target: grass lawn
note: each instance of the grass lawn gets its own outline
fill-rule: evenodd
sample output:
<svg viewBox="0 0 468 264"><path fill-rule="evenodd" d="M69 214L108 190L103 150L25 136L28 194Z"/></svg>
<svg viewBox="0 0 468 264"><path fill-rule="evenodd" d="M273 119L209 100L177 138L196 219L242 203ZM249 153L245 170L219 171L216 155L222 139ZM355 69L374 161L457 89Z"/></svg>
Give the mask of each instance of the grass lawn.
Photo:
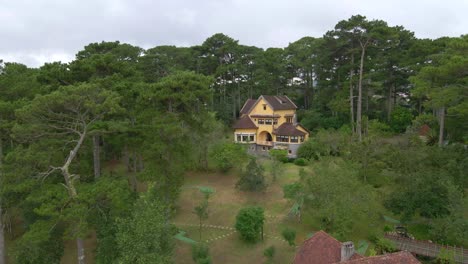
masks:
<svg viewBox="0 0 468 264"><path fill-rule="evenodd" d="M288 263L292 261L296 250L281 239L281 230L287 226L295 228L298 232L297 245L311 231L297 226L297 222L287 219L286 216L292 204L283 197L282 186L298 179L300 167L289 163L284 166L284 172L274 183L270 177L269 160L260 160L266 169L265 174L268 180L269 185L266 191L262 193L243 192L236 189L235 185L238 179L238 172L234 171L224 174L217 172L194 172L187 174L178 203L178 209L173 221L180 229L187 232L186 236L198 241L198 226L187 226L187 224L199 225L197 217L193 212L194 207L204 198L198 187L203 186L216 190L209 200L209 218L202 223L206 225L234 227L236 214L242 208L249 205L258 205L265 209L266 219L264 240L253 244L246 243L241 240L238 233L233 230L205 227L202 231L202 241L209 240L210 252L214 263L264 263L263 251L270 246L276 247L275 263ZM178 240L175 258L175 263L191 263L191 246Z"/></svg>

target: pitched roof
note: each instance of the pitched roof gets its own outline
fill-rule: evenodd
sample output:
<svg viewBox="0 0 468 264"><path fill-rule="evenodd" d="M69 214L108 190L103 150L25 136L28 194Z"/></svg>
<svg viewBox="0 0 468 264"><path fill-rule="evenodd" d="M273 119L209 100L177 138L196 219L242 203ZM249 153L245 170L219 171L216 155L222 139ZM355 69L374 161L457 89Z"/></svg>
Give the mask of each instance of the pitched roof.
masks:
<svg viewBox="0 0 468 264"><path fill-rule="evenodd" d="M248 113L251 109L254 104L255 104L257 100L253 99L247 99L247 100L242 108L241 107L240 113L241 115L245 114L249 114Z"/></svg>
<svg viewBox="0 0 468 264"><path fill-rule="evenodd" d="M296 254L293 263L296 264L330 264L340 262L341 258L341 249L342 243L323 231L318 231L310 238L305 241ZM353 259L361 256L357 254L353 254L352 259Z"/></svg>
<svg viewBox="0 0 468 264"><path fill-rule="evenodd" d="M420 262L410 253L406 251L401 251L399 252L383 255L374 256L357 259L345 261L339 263L354 264L418 264L422 263Z"/></svg>
<svg viewBox="0 0 468 264"><path fill-rule="evenodd" d="M282 123L277 129L272 132L277 135L294 136L302 136L306 135L306 133L296 128L296 126L291 123Z"/></svg>
<svg viewBox="0 0 468 264"><path fill-rule="evenodd" d="M293 110L297 109L297 107L288 97L284 95L282 96L262 95L262 96L273 109L274 110Z"/></svg>
<svg viewBox="0 0 468 264"><path fill-rule="evenodd" d="M256 129L258 128L252 120L247 116L241 116L243 117L239 118L233 126L233 128L238 129Z"/></svg>

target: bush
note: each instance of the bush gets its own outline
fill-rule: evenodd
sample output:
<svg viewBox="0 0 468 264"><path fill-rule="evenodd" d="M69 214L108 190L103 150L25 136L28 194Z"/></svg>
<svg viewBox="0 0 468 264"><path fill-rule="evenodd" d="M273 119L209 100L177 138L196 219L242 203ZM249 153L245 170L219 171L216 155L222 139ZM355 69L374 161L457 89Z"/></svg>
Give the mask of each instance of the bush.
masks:
<svg viewBox="0 0 468 264"><path fill-rule="evenodd" d="M192 259L198 264L210 264L212 263L211 258L209 255L209 249L207 245L199 243L196 244L192 246Z"/></svg>
<svg viewBox="0 0 468 264"><path fill-rule="evenodd" d="M246 160L248 156L246 151L242 145L234 143L222 143L214 146L210 151L210 157L214 162L216 167L222 171L222 172L226 172L232 168L236 165L241 164Z"/></svg>
<svg viewBox="0 0 468 264"><path fill-rule="evenodd" d="M282 231L282 235L285 240L287 241L290 246L295 246L296 231L293 229L287 227Z"/></svg>
<svg viewBox="0 0 468 264"><path fill-rule="evenodd" d="M273 246L269 246L271 247L266 248L263 253L265 257L267 257L269 262L272 262L272 260L275 254L275 247Z"/></svg>
<svg viewBox="0 0 468 264"><path fill-rule="evenodd" d="M390 122L390 126L393 132L400 133L404 132L409 125L410 127L413 116L411 110L401 107L397 107L391 114Z"/></svg>
<svg viewBox="0 0 468 264"><path fill-rule="evenodd" d="M263 233L263 227L265 218L264 217L264 212L263 208L259 207L247 207L240 210L236 217L236 222L235 227L236 229L244 240L250 242L255 242L258 240L260 233Z"/></svg>
<svg viewBox="0 0 468 264"><path fill-rule="evenodd" d="M307 163L307 161L303 158L299 158L295 160L294 163L296 165L301 166L305 166Z"/></svg>

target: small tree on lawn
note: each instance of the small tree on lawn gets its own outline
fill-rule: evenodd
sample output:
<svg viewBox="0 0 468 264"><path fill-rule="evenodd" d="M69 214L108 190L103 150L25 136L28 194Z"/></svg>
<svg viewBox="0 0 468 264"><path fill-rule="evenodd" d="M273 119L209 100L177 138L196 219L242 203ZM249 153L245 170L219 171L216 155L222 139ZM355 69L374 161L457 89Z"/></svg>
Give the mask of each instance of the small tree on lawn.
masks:
<svg viewBox="0 0 468 264"><path fill-rule="evenodd" d="M236 217L236 222L235 227L236 229L244 240L249 242L253 242L257 241L260 234L263 241L263 228L265 219L264 214L264 209L260 207L247 207L240 210Z"/></svg>
<svg viewBox="0 0 468 264"><path fill-rule="evenodd" d="M223 172L227 172L232 168L240 165L246 161L248 156L246 151L244 147L240 144L232 143L221 143L212 147L210 154L211 159L214 161L216 167Z"/></svg>
<svg viewBox="0 0 468 264"><path fill-rule="evenodd" d="M290 246L295 246L296 232L295 230L287 227L282 231L282 235L285 240L287 241Z"/></svg>
<svg viewBox="0 0 468 264"><path fill-rule="evenodd" d="M244 191L262 191L266 189L266 183L264 175L263 176L264 169L261 165L257 164L256 159L252 157L245 170L242 174L239 180L236 185L236 187Z"/></svg>
<svg viewBox="0 0 468 264"><path fill-rule="evenodd" d="M286 150L278 149L273 149L269 151L272 162L271 169L271 173L273 182L275 182L277 178L283 171L283 162L288 159L287 158L287 152Z"/></svg>
<svg viewBox="0 0 468 264"><path fill-rule="evenodd" d="M202 225L202 221L207 219L208 217L208 201L212 192L204 190L201 190L202 194L203 192L204 197L202 201L199 205L194 208L194 214L196 214L199 219L199 239L201 242Z"/></svg>

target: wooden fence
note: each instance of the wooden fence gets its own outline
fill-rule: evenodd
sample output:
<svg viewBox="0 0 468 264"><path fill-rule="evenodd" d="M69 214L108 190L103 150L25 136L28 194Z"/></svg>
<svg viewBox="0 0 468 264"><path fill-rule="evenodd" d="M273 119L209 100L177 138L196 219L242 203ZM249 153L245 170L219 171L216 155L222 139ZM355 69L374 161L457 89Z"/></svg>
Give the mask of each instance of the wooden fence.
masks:
<svg viewBox="0 0 468 264"><path fill-rule="evenodd" d="M462 247L458 247L442 245L436 243L432 243L428 241L424 241L407 238L394 234L385 234L385 238L386 238L394 242L396 247L400 250L405 250L413 253L419 255L433 257L438 257L442 249L446 249L449 254L453 254L453 259L458 263L468 264L468 251Z"/></svg>

